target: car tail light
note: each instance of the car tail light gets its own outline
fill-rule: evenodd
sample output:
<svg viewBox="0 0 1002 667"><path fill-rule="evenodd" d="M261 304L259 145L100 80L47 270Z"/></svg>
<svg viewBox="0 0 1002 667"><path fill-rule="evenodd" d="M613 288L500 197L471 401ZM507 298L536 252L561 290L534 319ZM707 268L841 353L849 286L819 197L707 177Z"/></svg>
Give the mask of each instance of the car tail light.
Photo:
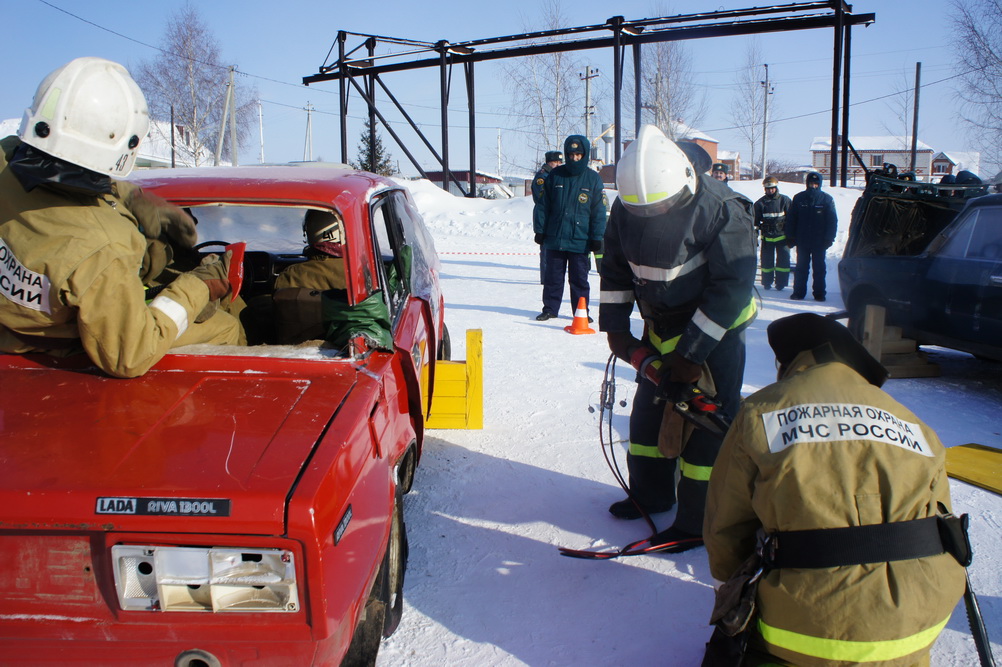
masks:
<svg viewBox="0 0 1002 667"><path fill-rule="evenodd" d="M294 558L291 551L273 549L199 548L129 545L112 546L115 582L121 609L128 610L242 612L296 612L299 608Z"/></svg>

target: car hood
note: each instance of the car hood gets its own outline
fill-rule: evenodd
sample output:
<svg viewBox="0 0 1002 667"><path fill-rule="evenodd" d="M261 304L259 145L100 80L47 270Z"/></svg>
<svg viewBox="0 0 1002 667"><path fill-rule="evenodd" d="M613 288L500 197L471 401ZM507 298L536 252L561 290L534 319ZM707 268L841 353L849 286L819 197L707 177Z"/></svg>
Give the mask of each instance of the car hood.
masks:
<svg viewBox="0 0 1002 667"><path fill-rule="evenodd" d="M215 360L216 368L187 367L183 356L159 365L142 377L132 380L109 378L89 369L34 367L24 362L2 363L18 357L0 357L0 528L55 528L263 534L276 535L285 533L285 503L323 431L351 389L356 372L346 361L288 362L268 360L269 370L248 371L254 361Z"/></svg>

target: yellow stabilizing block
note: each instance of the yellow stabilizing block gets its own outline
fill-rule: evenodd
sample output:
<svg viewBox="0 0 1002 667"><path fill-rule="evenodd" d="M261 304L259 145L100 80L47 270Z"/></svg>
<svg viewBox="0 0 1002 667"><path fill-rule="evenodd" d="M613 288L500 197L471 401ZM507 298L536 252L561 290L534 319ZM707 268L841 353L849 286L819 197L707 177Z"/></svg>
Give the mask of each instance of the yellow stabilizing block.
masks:
<svg viewBox="0 0 1002 667"><path fill-rule="evenodd" d="M948 476L980 487L998 494L1002 495L1002 450L997 449L977 444L968 444L946 448L946 467Z"/></svg>
<svg viewBox="0 0 1002 667"><path fill-rule="evenodd" d="M483 429L483 352L482 329L467 330L466 348L467 352L467 361L437 361L435 368L435 382L431 406L431 412L426 422L426 427L434 429Z"/></svg>

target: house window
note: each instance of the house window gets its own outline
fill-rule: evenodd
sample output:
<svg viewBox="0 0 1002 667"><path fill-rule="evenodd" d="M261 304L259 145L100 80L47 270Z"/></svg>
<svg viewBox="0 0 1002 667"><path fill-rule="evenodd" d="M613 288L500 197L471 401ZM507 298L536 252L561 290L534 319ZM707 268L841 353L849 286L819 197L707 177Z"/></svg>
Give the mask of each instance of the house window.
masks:
<svg viewBox="0 0 1002 667"><path fill-rule="evenodd" d="M875 167L882 167L884 162L884 158L883 154L872 154L870 157L870 166Z"/></svg>

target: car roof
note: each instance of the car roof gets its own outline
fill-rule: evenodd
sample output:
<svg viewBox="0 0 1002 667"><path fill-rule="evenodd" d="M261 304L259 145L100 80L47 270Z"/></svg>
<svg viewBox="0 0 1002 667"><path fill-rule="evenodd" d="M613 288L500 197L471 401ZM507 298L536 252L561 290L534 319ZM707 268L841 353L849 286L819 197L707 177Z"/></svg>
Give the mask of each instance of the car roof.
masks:
<svg viewBox="0 0 1002 667"><path fill-rule="evenodd" d="M358 202L364 202L372 193L400 187L387 178L366 172L353 170L345 166L320 163L299 163L287 165L263 165L228 167L205 167L135 171L128 180L146 189L153 189L161 196L179 203L194 203L216 201L308 204L330 206L345 203L345 196Z"/></svg>
<svg viewBox="0 0 1002 667"><path fill-rule="evenodd" d="M998 205L1002 205L1002 194L991 194L971 199L967 204L968 208L974 207Z"/></svg>

